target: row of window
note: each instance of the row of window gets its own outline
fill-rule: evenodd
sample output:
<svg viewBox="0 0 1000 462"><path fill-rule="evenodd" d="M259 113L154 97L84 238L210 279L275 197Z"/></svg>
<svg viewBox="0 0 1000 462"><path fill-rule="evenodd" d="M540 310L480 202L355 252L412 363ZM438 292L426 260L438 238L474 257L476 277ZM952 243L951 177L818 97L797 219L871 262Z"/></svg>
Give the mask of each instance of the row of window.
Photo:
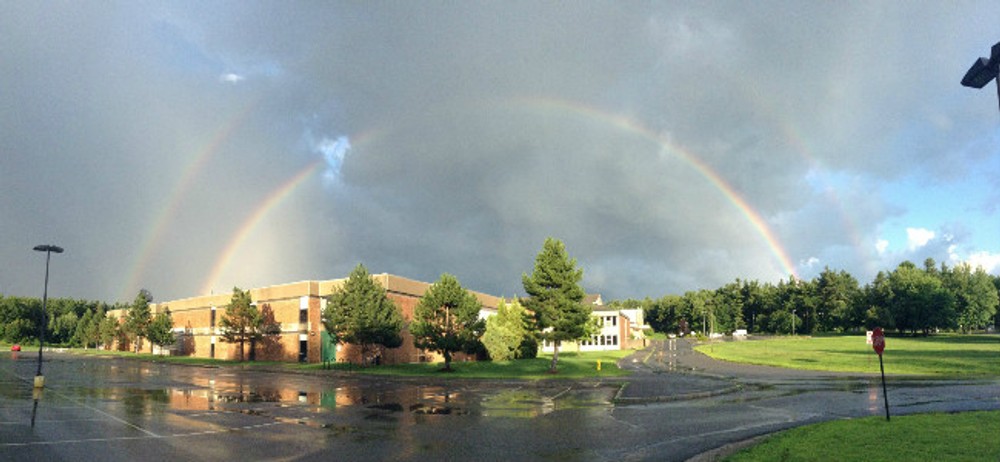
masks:
<svg viewBox="0 0 1000 462"><path fill-rule="evenodd" d="M589 340L582 341L581 344L583 346L598 346L596 345L605 346L618 346L618 335L600 335L598 336L594 336Z"/></svg>
<svg viewBox="0 0 1000 462"><path fill-rule="evenodd" d="M308 312L307 307L301 307L299 315L299 323L304 324L308 323ZM216 327L216 308L213 306L211 310L210 319L210 327L212 328ZM323 307L325 309L325 303Z"/></svg>

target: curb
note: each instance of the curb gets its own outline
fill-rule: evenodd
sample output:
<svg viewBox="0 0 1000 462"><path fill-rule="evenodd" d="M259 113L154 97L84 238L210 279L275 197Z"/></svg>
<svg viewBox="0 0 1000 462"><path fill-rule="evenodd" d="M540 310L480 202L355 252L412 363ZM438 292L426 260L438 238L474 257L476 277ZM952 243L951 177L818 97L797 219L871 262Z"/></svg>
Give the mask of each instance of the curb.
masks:
<svg viewBox="0 0 1000 462"><path fill-rule="evenodd" d="M773 435L773 433L769 433L744 440L731 443L715 449L710 450L687 459L685 462L713 462L720 461L745 449L754 446Z"/></svg>

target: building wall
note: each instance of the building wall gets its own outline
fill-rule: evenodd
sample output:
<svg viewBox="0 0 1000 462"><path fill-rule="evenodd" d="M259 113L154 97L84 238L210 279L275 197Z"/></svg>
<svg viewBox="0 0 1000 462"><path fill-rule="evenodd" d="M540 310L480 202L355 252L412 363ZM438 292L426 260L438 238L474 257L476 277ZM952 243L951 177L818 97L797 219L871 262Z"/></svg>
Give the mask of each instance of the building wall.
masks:
<svg viewBox="0 0 1000 462"><path fill-rule="evenodd" d="M281 327L281 334L256 344L253 350L254 359L261 360L320 362L322 355L322 313L326 305L326 297L342 287L346 279L322 281L306 281L260 288L250 289L251 299L261 310L270 310ZM154 314L169 308L174 322L174 330L179 342L171 349L170 354L208 358L239 359L239 343L232 344L224 342L219 326L232 294L217 294L151 304ZM443 360L440 355L420 350L413 346L413 338L408 328L416 306L430 284L387 274L371 276L386 289L389 299L400 308L404 319L403 343L399 348L387 349L381 354L380 363L391 364ZM355 345L340 344L337 348L336 361L360 362L360 348ZM473 292L488 311L495 311L500 298ZM251 346L247 343L244 347L244 359L250 359ZM455 356L454 361L473 359L460 354ZM301 342L305 342L305 348L300 358Z"/></svg>
<svg viewBox="0 0 1000 462"><path fill-rule="evenodd" d="M590 315L599 319L601 324L601 330L589 340L577 342L561 342L559 351L603 351L627 349L633 346L630 337L630 321L618 311L594 309ZM542 352L550 353L554 352L554 345L547 341L542 344Z"/></svg>

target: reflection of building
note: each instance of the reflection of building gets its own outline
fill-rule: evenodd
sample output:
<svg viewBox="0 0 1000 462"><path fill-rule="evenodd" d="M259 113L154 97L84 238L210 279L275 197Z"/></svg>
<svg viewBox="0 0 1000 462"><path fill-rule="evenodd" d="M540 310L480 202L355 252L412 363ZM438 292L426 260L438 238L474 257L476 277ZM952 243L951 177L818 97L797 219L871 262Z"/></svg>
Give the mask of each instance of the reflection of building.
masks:
<svg viewBox="0 0 1000 462"><path fill-rule="evenodd" d="M330 360L359 362L360 351L355 345L333 345L325 331L320 315L326 306L326 297L346 283L346 278L326 281L308 281L250 289L251 299L265 315L269 311L280 327L280 334L244 347L244 358L262 360L317 362ZM239 359L239 344L223 343L220 322L231 299L232 293L209 295L152 304L153 315L169 308L174 322L174 331L179 340L172 350L171 354L208 358ZM415 348L408 329L415 307L430 284L387 274L372 275L372 279L386 289L388 296L401 310L404 318L403 343L399 348L385 350L379 361L389 364L438 360L437 355ZM483 305L484 311L495 312L500 299L489 295L473 292ZM460 361L466 358L460 354L455 359Z"/></svg>
<svg viewBox="0 0 1000 462"><path fill-rule="evenodd" d="M604 305L599 293L585 296L583 303L591 307L591 316L597 318L600 328L599 332L589 339L578 342L561 342L560 351L590 351L619 350L633 347L637 343L641 345L643 338L644 321L642 309L617 309ZM551 342L545 341L542 347L543 352L553 352L554 348Z"/></svg>

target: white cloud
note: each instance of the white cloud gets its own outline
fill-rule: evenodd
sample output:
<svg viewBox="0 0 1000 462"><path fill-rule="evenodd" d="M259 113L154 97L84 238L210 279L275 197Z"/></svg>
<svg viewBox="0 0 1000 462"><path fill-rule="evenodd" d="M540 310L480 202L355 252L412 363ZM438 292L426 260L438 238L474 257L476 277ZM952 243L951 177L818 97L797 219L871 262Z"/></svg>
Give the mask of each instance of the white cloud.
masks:
<svg viewBox="0 0 1000 462"><path fill-rule="evenodd" d="M935 232L924 228L907 228L906 231L907 235L908 249L912 251L925 246L929 241L935 237Z"/></svg>
<svg viewBox="0 0 1000 462"><path fill-rule="evenodd" d="M990 273L994 273L998 270L1000 270L1000 253L991 253L987 251L981 251L969 255L965 262L969 263L974 268L981 267L986 271Z"/></svg>
<svg viewBox="0 0 1000 462"><path fill-rule="evenodd" d="M241 75L233 73L227 73L219 76L220 82L228 83L232 83L234 84L239 82L245 79L245 77Z"/></svg>
<svg viewBox="0 0 1000 462"><path fill-rule="evenodd" d="M814 257L809 257L807 260L800 262L800 266L803 266L807 268L813 268L817 266L820 262L819 258L812 256Z"/></svg>
<svg viewBox="0 0 1000 462"><path fill-rule="evenodd" d="M876 250L879 255L884 255L889 245L889 241L884 239L878 239L875 245Z"/></svg>

